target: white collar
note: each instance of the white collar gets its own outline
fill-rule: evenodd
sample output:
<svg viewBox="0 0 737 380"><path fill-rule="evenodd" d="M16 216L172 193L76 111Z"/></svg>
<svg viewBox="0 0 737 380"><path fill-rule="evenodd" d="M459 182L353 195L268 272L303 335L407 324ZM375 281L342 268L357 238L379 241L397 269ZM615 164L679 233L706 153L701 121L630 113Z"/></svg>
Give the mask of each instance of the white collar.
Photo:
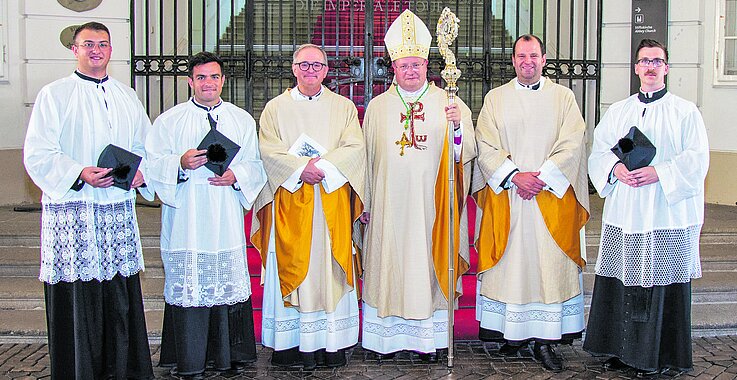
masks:
<svg viewBox="0 0 737 380"><path fill-rule="evenodd" d="M656 90L648 92L643 91L640 89L639 93L646 94L644 95L648 98L652 98L654 94L663 90L667 86L663 85L662 87Z"/></svg>
<svg viewBox="0 0 737 380"><path fill-rule="evenodd" d="M214 110L223 104L223 103L222 99L219 99L217 104L216 104L212 106L206 106L201 104L196 101L194 97L191 97L190 99L193 105L209 113L210 112Z"/></svg>
<svg viewBox="0 0 737 380"><path fill-rule="evenodd" d="M514 79L515 88L519 90L528 90L535 91L543 88L545 83L546 78L542 76L541 76L538 82L529 85L523 84L519 82L518 78Z"/></svg>
<svg viewBox="0 0 737 380"><path fill-rule="evenodd" d="M424 85L419 88L418 90L410 92L405 90L400 86L397 83L396 86L397 88L402 97L406 99L415 99L419 97L426 90L429 85L430 84L426 81Z"/></svg>
<svg viewBox="0 0 737 380"><path fill-rule="evenodd" d="M290 94L295 101L317 101L323 93L323 87L325 87L321 85L320 89L316 95L310 96L305 95L300 92L297 86L296 86L290 90Z"/></svg>

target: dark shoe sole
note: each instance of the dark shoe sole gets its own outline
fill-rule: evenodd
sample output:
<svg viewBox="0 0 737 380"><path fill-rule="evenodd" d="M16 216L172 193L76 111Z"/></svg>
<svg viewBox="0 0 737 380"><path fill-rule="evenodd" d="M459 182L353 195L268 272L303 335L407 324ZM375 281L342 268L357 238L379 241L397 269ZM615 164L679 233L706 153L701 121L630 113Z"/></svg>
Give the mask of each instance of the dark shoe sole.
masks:
<svg viewBox="0 0 737 380"><path fill-rule="evenodd" d="M603 363L603 367L605 371L612 370L616 371L618 370L622 370L630 368L631 367L622 362L619 358L615 357L611 357Z"/></svg>

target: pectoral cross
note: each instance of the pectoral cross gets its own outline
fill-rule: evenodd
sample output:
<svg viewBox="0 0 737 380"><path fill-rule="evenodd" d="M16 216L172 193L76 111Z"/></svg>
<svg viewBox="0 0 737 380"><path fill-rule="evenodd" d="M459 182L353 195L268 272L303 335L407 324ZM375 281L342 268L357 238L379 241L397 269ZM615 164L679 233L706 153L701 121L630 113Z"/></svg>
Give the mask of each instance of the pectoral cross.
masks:
<svg viewBox="0 0 737 380"><path fill-rule="evenodd" d="M406 133L403 132L401 139L395 142L396 145L400 145L400 156L404 156L404 148L408 146L412 146L412 142L408 139Z"/></svg>
<svg viewBox="0 0 737 380"><path fill-rule="evenodd" d="M426 149L426 146L417 144L418 140L415 131L414 121L417 120L425 121L425 115L423 111L424 106L420 101L413 103L408 103L408 112L400 114L400 122L405 123L405 129L409 129L410 137L408 139L405 132L404 132L401 140L396 142L396 144L401 146L400 156L403 156L404 152L404 147L407 146L413 147L420 150ZM427 136L423 135L426 139Z"/></svg>

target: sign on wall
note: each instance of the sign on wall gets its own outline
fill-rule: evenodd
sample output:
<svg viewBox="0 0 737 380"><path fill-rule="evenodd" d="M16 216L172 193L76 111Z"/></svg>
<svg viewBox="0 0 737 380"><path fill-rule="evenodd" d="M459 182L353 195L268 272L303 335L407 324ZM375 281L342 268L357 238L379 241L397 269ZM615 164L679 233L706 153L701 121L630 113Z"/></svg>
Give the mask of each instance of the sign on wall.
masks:
<svg viewBox="0 0 737 380"><path fill-rule="evenodd" d="M636 50L642 39L653 39L667 46L668 10L668 0L632 0L631 46L631 70L630 93L633 94L639 91L639 78L634 72L633 68L637 58L635 55Z"/></svg>

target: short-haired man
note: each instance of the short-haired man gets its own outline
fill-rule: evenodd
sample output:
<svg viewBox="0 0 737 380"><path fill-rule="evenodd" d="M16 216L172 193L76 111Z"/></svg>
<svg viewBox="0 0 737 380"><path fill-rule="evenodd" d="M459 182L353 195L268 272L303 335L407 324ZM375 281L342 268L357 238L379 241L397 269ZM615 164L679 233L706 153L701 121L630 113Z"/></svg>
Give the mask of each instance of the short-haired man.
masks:
<svg viewBox="0 0 737 380"><path fill-rule="evenodd" d="M145 158L127 190L113 186L112 168L98 168L97 163L103 149L112 144L144 157L144 140L151 123L133 89L107 76L107 69L112 51L111 37L107 26L96 22L88 22L75 29L73 50L78 66L72 75L45 85L38 94L30 120L24 146L24 164L30 177L42 191L41 269L39 279L44 282L51 374L54 379L131 378L153 378L138 272L145 269L135 209L136 187L150 200L154 195L144 187Z"/></svg>
<svg viewBox="0 0 737 380"><path fill-rule="evenodd" d="M704 218L704 183L709 163L709 149L706 131L700 112L694 104L667 91L664 78L669 72L667 48L655 40L643 39L637 49L634 69L640 80L640 92L610 106L594 132L594 141L589 163L589 175L600 196L605 198L600 246L593 295L584 348L593 354L608 356L605 367L616 369L628 366L636 368L639 376L654 375L668 368L678 371L686 371L692 369L691 322L691 279L701 277L699 250L699 237ZM629 131L635 125L655 146L656 152L650 163L639 168L625 166L611 150Z"/></svg>
<svg viewBox="0 0 737 380"><path fill-rule="evenodd" d="M161 252L165 273L164 295L173 326L176 354L176 373L181 376L200 377L210 361L216 371L237 370L256 359L251 298L251 284L246 261L246 244L244 226L244 209L249 209L266 181L266 177L258 150L255 121L248 113L220 97L225 79L222 59L211 53L202 51L189 59L189 84L194 94L189 100L174 107L159 116L146 142L146 148L150 161L150 182L162 202ZM212 143L207 149L197 150L203 138L213 129L240 147L227 168L220 176L204 165L209 161L224 161L225 157L217 159ZM216 140L221 149L225 141Z"/></svg>
<svg viewBox="0 0 737 380"><path fill-rule="evenodd" d="M359 322L357 292L358 269L355 265L351 229L362 210L361 201L364 195L365 169L365 150L355 106L349 99L334 93L322 85L328 71L327 55L318 45L306 44L298 47L293 56L292 72L298 84L267 103L260 119L260 148L269 180L255 207L252 242L261 253L265 270L263 307L262 344L273 349L272 364L282 366L294 366L309 370L319 366L338 367L346 364L346 349L358 343Z"/></svg>
<svg viewBox="0 0 737 380"><path fill-rule="evenodd" d="M492 90L485 96L476 131L479 153L474 175L473 191L479 207L480 223L476 246L479 254L477 308L481 340L505 342L499 351L503 355L514 355L523 344L534 341L533 355L549 370L560 371L564 365L553 349L552 344L572 342L573 338L580 338L584 325L584 304L582 281L583 258L580 231L588 219L588 191L586 169L585 125L572 91L541 75L547 59L541 39L533 35L523 35L514 42L512 61L517 76L509 82Z"/></svg>
<svg viewBox="0 0 737 380"><path fill-rule="evenodd" d="M461 99L450 105L446 92L427 81L428 58L432 37L422 20L407 9L390 26L385 37L385 44L392 60L395 83L384 93L372 99L367 108L363 127L368 159L368 196L362 221L367 223L363 255L364 273L362 346L385 359L402 350L418 352L422 361L437 362L439 351L448 348L448 305L453 308L461 292L457 289L448 289L448 215L450 208L448 172L451 164L456 171L454 209L463 216L455 215L456 244L454 252L456 283L467 269L469 261L466 224L465 201L470 182L470 165L476 153L471 112ZM454 141L448 142L448 128L454 128ZM451 148L454 153L454 161L447 158Z"/></svg>

